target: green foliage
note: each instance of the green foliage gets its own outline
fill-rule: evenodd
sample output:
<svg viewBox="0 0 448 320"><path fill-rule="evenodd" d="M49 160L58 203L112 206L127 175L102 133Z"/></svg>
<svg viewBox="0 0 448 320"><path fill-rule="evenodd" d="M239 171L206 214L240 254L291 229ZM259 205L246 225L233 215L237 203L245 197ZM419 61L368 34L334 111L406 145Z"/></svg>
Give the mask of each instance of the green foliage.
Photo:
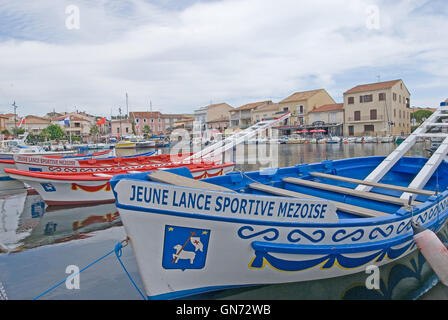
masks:
<svg viewBox="0 0 448 320"><path fill-rule="evenodd" d="M147 125L145 125L143 129L143 133L146 138L151 135L151 130L149 126Z"/></svg>
<svg viewBox="0 0 448 320"><path fill-rule="evenodd" d="M433 112L428 110L419 110L412 113L411 114L411 119L414 118L415 118L417 123L422 123L424 118L428 119L427 118L432 115Z"/></svg>
<svg viewBox="0 0 448 320"><path fill-rule="evenodd" d="M13 128L12 129L12 134L15 136L17 136L24 133L26 131L23 128L15 127Z"/></svg>
<svg viewBox="0 0 448 320"><path fill-rule="evenodd" d="M65 134L64 132L60 126L55 124L52 124L47 127L48 128L43 129L41 133L41 137L48 140L53 140L57 139L58 140L63 138L64 136L65 138Z"/></svg>
<svg viewBox="0 0 448 320"><path fill-rule="evenodd" d="M6 129L5 129L0 132L0 133L4 135L11 135L9 131Z"/></svg>
<svg viewBox="0 0 448 320"><path fill-rule="evenodd" d="M132 122L132 132L135 136L136 135L136 131L135 124L136 123Z"/></svg>
<svg viewBox="0 0 448 320"><path fill-rule="evenodd" d="M96 125L92 125L94 126L91 126L90 130L90 134L93 135L95 135L99 133L99 127Z"/></svg>

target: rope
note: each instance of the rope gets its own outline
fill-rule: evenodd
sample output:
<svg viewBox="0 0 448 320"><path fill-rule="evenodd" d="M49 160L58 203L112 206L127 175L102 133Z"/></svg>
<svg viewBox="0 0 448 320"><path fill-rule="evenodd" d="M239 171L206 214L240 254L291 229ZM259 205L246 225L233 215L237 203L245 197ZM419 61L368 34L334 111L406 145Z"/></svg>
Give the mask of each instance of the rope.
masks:
<svg viewBox="0 0 448 320"><path fill-rule="evenodd" d="M104 255L86 266L79 271L73 274L61 281L42 293L32 299L32 300L36 300L55 289L65 282L102 260L113 253L115 254L123 269L132 283L144 300L146 300L146 298L140 290L131 276L125 267L120 258L122 254L122 248L127 246L129 238L124 239L126 240L119 242L115 245L114 249L108 252Z"/></svg>
<svg viewBox="0 0 448 320"><path fill-rule="evenodd" d="M123 246L121 242L120 242L115 246L114 251L116 256L122 267L129 279L136 289L140 295L143 299L144 300L148 300L138 287L137 285L125 267L120 258L122 254L122 250ZM125 246L127 245L128 241L128 239L126 239L125 242Z"/></svg>
<svg viewBox="0 0 448 320"><path fill-rule="evenodd" d="M235 167L234 170L235 171L239 172L242 177L244 178L244 177L256 183L260 183L260 182L254 179L247 175L243 169L241 168Z"/></svg>
<svg viewBox="0 0 448 320"><path fill-rule="evenodd" d="M80 271L73 274L60 282L53 286L49 289L45 291L39 295L33 298L32 300L36 300L38 299L49 292L55 289L68 280L72 278L76 275L81 273L83 271L100 261L108 256L113 253L115 249L110 251L98 259L88 265L80 270Z"/></svg>

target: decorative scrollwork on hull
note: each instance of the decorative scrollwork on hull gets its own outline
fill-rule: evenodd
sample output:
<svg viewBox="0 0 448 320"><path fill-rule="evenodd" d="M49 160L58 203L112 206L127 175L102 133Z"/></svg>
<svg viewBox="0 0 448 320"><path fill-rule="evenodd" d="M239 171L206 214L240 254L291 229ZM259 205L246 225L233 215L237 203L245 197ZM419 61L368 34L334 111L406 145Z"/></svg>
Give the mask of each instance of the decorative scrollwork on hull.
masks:
<svg viewBox="0 0 448 320"><path fill-rule="evenodd" d="M319 242L323 240L325 236L325 232L322 230L316 230L310 235L299 229L295 229L290 232L287 237L287 240L294 243L298 242L303 238L299 237L296 237L295 239L294 235L298 234L304 237L310 241L314 243L315 243ZM311 236L316 236L314 238Z"/></svg>
<svg viewBox="0 0 448 320"><path fill-rule="evenodd" d="M243 239L247 239L254 238L261 235L269 233L273 233L274 234L269 236L267 235L263 236L263 239L267 241L273 241L279 238L279 232L277 229L273 228L269 228L255 233L249 234L244 234L243 232L247 231L252 232L254 231L254 228L250 226L244 226L239 229L237 233L239 237Z"/></svg>
<svg viewBox="0 0 448 320"><path fill-rule="evenodd" d="M351 237L351 241L356 241L360 240L363 236L364 234L364 230L362 229L358 229L348 234L347 235L347 231L345 229L342 229L338 230L333 234L332 239L335 242L340 242L345 240ZM342 235L342 237L338 237L341 235Z"/></svg>

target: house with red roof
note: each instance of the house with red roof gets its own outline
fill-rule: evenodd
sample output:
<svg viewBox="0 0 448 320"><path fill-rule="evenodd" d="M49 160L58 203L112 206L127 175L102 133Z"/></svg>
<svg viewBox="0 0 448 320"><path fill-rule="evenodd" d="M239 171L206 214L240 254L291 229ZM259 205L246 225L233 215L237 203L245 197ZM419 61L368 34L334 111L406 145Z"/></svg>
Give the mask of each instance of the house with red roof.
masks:
<svg viewBox="0 0 448 320"><path fill-rule="evenodd" d="M410 93L401 79L396 80L358 85L344 92L344 135L349 136L380 135L403 135L411 133L411 124Z"/></svg>
<svg viewBox="0 0 448 320"><path fill-rule="evenodd" d="M344 103L337 103L335 104L328 104L312 109L308 114L309 121L311 125L315 124L326 125L328 133L335 136L343 136L344 111Z"/></svg>

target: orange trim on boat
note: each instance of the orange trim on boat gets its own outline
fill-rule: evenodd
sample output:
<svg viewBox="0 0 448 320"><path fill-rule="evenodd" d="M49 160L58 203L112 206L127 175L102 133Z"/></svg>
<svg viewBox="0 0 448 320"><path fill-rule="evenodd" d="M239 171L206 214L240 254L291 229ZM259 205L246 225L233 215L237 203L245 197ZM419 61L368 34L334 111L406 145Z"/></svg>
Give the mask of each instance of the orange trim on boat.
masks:
<svg viewBox="0 0 448 320"><path fill-rule="evenodd" d="M80 189L87 192L97 192L102 190L107 191L111 191L111 187L109 182L106 182L108 183L102 185L96 186L83 186L76 183L72 183L71 190L76 190Z"/></svg>

